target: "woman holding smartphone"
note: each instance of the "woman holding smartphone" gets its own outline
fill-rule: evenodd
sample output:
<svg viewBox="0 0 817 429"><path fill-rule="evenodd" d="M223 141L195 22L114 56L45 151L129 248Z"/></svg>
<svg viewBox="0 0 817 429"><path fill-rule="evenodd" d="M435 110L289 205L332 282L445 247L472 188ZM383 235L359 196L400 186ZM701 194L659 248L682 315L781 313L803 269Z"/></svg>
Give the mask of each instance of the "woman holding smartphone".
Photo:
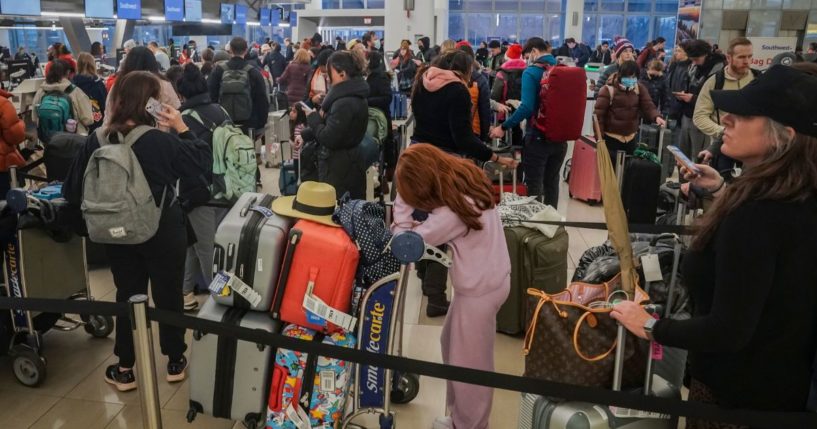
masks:
<svg viewBox="0 0 817 429"><path fill-rule="evenodd" d="M695 185L717 196L714 205L702 218L692 248L685 257L683 273L694 304L693 318L686 320L654 320L639 306L632 302L618 303L611 315L637 336L669 346L690 350L690 400L714 403L728 407L781 411L802 411L806 410L817 346L817 272L808 268L817 265L817 99L803 95L817 93L817 77L792 67L774 66L741 90L712 92L715 107L728 113L721 118L724 126L723 153L744 163L744 173L727 186L716 170L706 165L697 165L699 175L683 167L682 172ZM687 429L709 428L742 429L746 427L688 419Z"/></svg>
<svg viewBox="0 0 817 429"><path fill-rule="evenodd" d="M160 126L173 130L177 135L155 129L147 132L133 144L132 149L143 171L155 199L163 208L157 232L152 238L142 244L130 245L105 245L117 291L116 302L126 302L133 295L147 293L149 281L153 300L157 308L183 313L182 289L188 236L182 210L173 190L180 178L206 175L212 169L212 151L209 145L195 136L189 129L176 109L166 104L154 116L146 110L150 98L159 99L163 87L153 72L133 71L120 78L110 95L108 125L101 130L113 144L119 144L119 136L125 136L139 125ZM135 359L131 326L121 319L116 325L116 339L114 353L119 359L118 363L108 366L104 375L106 381L120 391L128 391L137 388L133 370ZM169 358L167 366L167 382L184 381L187 362L185 355L184 329L159 324L160 351ZM79 208L83 201L83 177L90 158L100 146L97 133L93 133L75 159L63 187L64 196L72 207Z"/></svg>

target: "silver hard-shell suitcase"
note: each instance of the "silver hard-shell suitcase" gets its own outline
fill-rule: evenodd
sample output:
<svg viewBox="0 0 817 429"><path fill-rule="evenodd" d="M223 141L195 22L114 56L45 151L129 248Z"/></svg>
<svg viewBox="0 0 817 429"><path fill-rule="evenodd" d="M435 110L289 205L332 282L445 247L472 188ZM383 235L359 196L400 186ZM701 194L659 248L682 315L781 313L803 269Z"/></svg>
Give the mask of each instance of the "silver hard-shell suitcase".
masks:
<svg viewBox="0 0 817 429"><path fill-rule="evenodd" d="M271 361L275 355L274 350L270 347L238 340L232 337L222 336L195 331L193 336L189 372L190 394L190 408L186 419L191 422L200 413L220 418L243 421L248 428L263 427L265 422ZM254 329L259 329L269 332L278 332L281 328L279 322L273 320L269 314L219 305L210 297L198 313L198 318Z"/></svg>
<svg viewBox="0 0 817 429"><path fill-rule="evenodd" d="M216 303L259 311L266 311L270 309L282 262L289 230L292 225L292 220L274 214L270 209L274 196L257 193L246 193L241 196L218 227L215 238L214 265L214 272L225 271L234 274L254 290L261 298L255 305L244 296L232 291L226 296L214 294Z"/></svg>

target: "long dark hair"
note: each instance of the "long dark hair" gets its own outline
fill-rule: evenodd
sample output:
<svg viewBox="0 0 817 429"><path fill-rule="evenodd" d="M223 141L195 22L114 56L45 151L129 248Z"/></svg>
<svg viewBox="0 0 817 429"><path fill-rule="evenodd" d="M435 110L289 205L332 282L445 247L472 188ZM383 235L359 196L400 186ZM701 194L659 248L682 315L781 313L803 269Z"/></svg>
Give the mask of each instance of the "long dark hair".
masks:
<svg viewBox="0 0 817 429"><path fill-rule="evenodd" d="M68 78L68 77L72 71L71 65L66 61L58 59L55 59L51 64L48 72L46 75L46 83L51 84L56 84L62 81L62 79Z"/></svg>
<svg viewBox="0 0 817 429"><path fill-rule="evenodd" d="M300 103L298 103L291 107L288 113L294 110L297 116L295 121L290 120L290 138L293 142L295 138L295 127L300 124L307 124L307 116Z"/></svg>
<svg viewBox="0 0 817 429"><path fill-rule="evenodd" d="M436 57L430 66L423 66L417 71L412 91L412 98L414 98L416 92L422 84L422 80L425 74L432 66L440 69L453 71L466 85L470 85L471 72L473 61L465 52L456 49L445 53Z"/></svg>
<svg viewBox="0 0 817 429"><path fill-rule="evenodd" d="M144 71L152 73L158 77L160 74L160 67L153 54L147 47L141 46L133 47L126 56L117 78L117 81L127 74L136 71Z"/></svg>
<svg viewBox="0 0 817 429"><path fill-rule="evenodd" d="M110 101L113 105L110 121L107 130L110 134L120 132L126 135L134 126L127 123L132 120L136 126L141 125L155 126L155 119L147 112L146 107L149 97L160 99L161 85L159 79L155 74L144 71L133 71L124 76L117 79L117 83L112 89Z"/></svg>
<svg viewBox="0 0 817 429"><path fill-rule="evenodd" d="M482 230L484 226L480 219L482 212L495 207L490 182L485 174L471 161L453 156L430 144L415 144L408 148L400 157L395 174L398 192L403 200L412 207L427 212L443 206L449 207L470 230Z"/></svg>
<svg viewBox="0 0 817 429"><path fill-rule="evenodd" d="M790 130L785 126L768 118L765 138L773 143L765 159L759 164L746 169L744 173L728 186L721 197L717 199L714 205L702 219L692 248L703 249L712 240L722 220L740 206L754 200L767 200L793 202L801 202L817 196L817 138L798 133L794 138L790 138Z"/></svg>

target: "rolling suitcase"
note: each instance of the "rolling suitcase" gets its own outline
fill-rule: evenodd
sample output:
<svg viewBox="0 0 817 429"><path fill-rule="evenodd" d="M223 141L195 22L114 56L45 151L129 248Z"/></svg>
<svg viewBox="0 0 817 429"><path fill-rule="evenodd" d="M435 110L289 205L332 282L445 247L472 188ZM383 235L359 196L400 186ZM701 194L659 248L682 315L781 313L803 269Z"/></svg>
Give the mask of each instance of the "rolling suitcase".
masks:
<svg viewBox="0 0 817 429"><path fill-rule="evenodd" d="M518 183L517 178L518 176L517 169L510 170L510 173L499 167L494 163L486 162L484 168L487 174L492 175L498 178L498 183L492 185L494 200L498 204L502 199L502 194L509 193L524 196L528 196L527 187L524 183ZM505 184L505 177L510 175L511 184Z"/></svg>
<svg viewBox="0 0 817 429"><path fill-rule="evenodd" d="M623 172L623 178L619 178L621 187L621 198L628 222L633 223L654 224L656 220L661 174L661 166L651 161L637 157L625 156L623 150L619 155L616 172Z"/></svg>
<svg viewBox="0 0 817 429"><path fill-rule="evenodd" d="M584 136L575 141L570 167L569 184L569 197L577 199L586 202L591 205L598 204L602 199L601 185L596 160L596 144L593 138Z"/></svg>
<svg viewBox="0 0 817 429"><path fill-rule="evenodd" d="M242 420L248 428L260 427L264 420L267 395L266 383L269 378L270 364L275 352L268 346L261 346L226 336L219 336L197 331L193 335L189 372L190 394L190 408L187 416L189 423L200 413L233 420ZM281 326L266 313L249 311L244 309L219 305L211 298L204 304L197 317L204 319L247 328L259 329L269 332L277 332Z"/></svg>
<svg viewBox="0 0 817 429"><path fill-rule="evenodd" d="M642 124L639 129L640 142L646 144L648 149L657 155L661 165L661 176L660 183L664 183L672 174L676 162L673 156L669 152L665 150L666 146L666 142L672 142L672 130L667 127L660 127L656 125L648 124Z"/></svg>
<svg viewBox="0 0 817 429"><path fill-rule="evenodd" d="M313 428L333 428L343 418L345 410L345 402L352 379L351 363L331 358L326 358L285 349L277 350L271 380L267 414L267 429ZM295 325L289 325L281 332L284 336L350 348L357 346L354 335L339 332L326 336L322 333Z"/></svg>
<svg viewBox="0 0 817 429"><path fill-rule="evenodd" d="M271 306L274 291L286 247L286 242L292 221L273 213L270 208L273 199L270 195L254 193L245 193L238 200L218 227L215 238L214 264L217 271L233 274L250 288L226 286L224 276L217 274L211 289L218 304L260 311L268 311ZM212 289L220 284L220 289Z"/></svg>
<svg viewBox="0 0 817 429"><path fill-rule="evenodd" d="M525 331L528 322L527 311L527 289L531 287L541 289L548 293L556 293L564 289L567 283L567 257L569 237L565 229L561 227L553 238L549 238L537 230L521 226L503 228L511 260L511 289L506 301L497 313L497 331L514 336Z"/></svg>
<svg viewBox="0 0 817 429"><path fill-rule="evenodd" d="M357 246L341 227L332 227L306 220L299 220L289 232L288 243L279 281L275 293L272 312L275 319L320 331L334 331L336 326L351 331L355 322L353 317L347 314L350 310L351 298L354 290L355 276L359 260L359 252ZM309 311L305 308L307 301L311 303Z"/></svg>

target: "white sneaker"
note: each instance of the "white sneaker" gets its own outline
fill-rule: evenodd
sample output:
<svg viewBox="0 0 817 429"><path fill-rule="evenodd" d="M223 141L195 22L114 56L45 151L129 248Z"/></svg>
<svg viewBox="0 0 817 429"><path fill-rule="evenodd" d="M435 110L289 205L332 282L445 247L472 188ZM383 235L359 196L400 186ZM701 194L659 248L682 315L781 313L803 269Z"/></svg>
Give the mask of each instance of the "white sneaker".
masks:
<svg viewBox="0 0 817 429"><path fill-rule="evenodd" d="M453 426L451 418L447 416L443 417L437 417L433 423L432 429L451 429Z"/></svg>
<svg viewBox="0 0 817 429"><path fill-rule="evenodd" d="M184 293L184 311L193 311L197 309L199 305L194 292Z"/></svg>

